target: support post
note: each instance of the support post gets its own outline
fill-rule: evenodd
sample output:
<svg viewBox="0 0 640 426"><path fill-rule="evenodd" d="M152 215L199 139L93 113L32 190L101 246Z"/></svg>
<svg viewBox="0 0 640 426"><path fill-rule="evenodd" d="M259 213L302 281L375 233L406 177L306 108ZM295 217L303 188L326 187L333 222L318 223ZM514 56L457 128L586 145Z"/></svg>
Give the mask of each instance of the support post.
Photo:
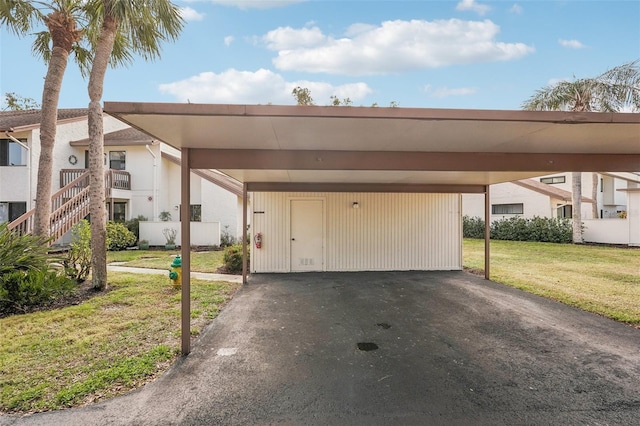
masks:
<svg viewBox="0 0 640 426"><path fill-rule="evenodd" d="M182 280L181 287L181 347L183 356L190 354L190 263L190 159L190 149L183 148L181 154L181 204L180 209L181 231Z"/></svg>
<svg viewBox="0 0 640 426"><path fill-rule="evenodd" d="M491 214L490 191L490 186L486 184L485 189L485 215L484 246L484 258L485 264L484 268L485 272L485 279L490 280L490 224Z"/></svg>
<svg viewBox="0 0 640 426"><path fill-rule="evenodd" d="M247 256L248 252L247 243L247 236L248 232L247 227L247 198L248 194L247 189L247 185L246 181L243 185L243 224L241 236L242 236L242 254L243 258L242 283L246 285L247 279L247 273L248 267Z"/></svg>

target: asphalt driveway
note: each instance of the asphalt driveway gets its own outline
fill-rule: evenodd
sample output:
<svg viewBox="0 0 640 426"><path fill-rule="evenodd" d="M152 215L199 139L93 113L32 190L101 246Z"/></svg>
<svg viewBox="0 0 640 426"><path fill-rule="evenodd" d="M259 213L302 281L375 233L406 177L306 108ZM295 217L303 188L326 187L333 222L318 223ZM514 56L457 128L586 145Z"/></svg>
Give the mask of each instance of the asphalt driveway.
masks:
<svg viewBox="0 0 640 426"><path fill-rule="evenodd" d="M130 394L83 408L23 417L0 416L1 425L166 425L263 424L308 425L640 425L640 330L459 272L256 274L201 336L188 357L182 359L158 380Z"/></svg>

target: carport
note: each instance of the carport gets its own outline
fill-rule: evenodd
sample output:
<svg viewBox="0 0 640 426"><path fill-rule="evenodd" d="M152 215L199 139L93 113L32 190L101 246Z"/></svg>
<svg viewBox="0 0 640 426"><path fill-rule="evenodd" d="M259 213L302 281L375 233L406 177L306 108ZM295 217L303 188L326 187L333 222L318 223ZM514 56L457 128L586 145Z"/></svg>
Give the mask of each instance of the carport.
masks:
<svg viewBox="0 0 640 426"><path fill-rule="evenodd" d="M190 218L190 170L195 169L217 169L244 184L243 229L247 229L247 194L251 192L309 192L485 194L485 218L489 217L489 186L494 184L565 171L640 171L640 114L629 114L394 108L248 105L172 104L121 102L105 102L105 112L181 150L181 218ZM190 353L190 222L182 220L182 353ZM490 278L489 221L485 219L485 278ZM246 260L243 269L243 281L247 282ZM243 250L246 259L246 237Z"/></svg>

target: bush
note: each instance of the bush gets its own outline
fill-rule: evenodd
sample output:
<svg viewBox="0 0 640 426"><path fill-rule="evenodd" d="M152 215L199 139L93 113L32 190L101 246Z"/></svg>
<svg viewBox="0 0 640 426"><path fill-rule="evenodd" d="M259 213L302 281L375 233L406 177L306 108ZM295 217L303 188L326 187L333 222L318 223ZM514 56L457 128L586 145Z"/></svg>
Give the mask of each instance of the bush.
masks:
<svg viewBox="0 0 640 426"><path fill-rule="evenodd" d="M128 230L132 232L135 236L137 242L139 239L139 222L141 221L145 221L149 220L145 217L146 216L140 215L138 217L124 222L124 223Z"/></svg>
<svg viewBox="0 0 640 426"><path fill-rule="evenodd" d="M56 299L74 292L76 288L74 282L56 270L40 269L41 270L15 271L5 274L0 277L0 310L3 312L25 312L27 307L38 306L43 306Z"/></svg>
<svg viewBox="0 0 640 426"><path fill-rule="evenodd" d="M72 227L72 240L71 245L66 257L62 260L67 277L79 283L87 279L91 266L91 231L89 221L83 220Z"/></svg>
<svg viewBox="0 0 640 426"><path fill-rule="evenodd" d="M536 217L528 219L517 216L498 220L492 222L490 233L491 239L502 240L547 242L560 243L572 243L572 227L570 219L561 219ZM484 220L478 217L473 217L463 216L463 236L466 238L473 238L484 239Z"/></svg>
<svg viewBox="0 0 640 426"><path fill-rule="evenodd" d="M107 250L114 251L120 251L132 246L136 243L137 239L134 233L129 230L124 224L111 221L107 222L106 230Z"/></svg>
<svg viewBox="0 0 640 426"><path fill-rule="evenodd" d="M226 247L223 255L223 259L224 265L223 267L226 272L234 274L241 273L243 268L242 251L242 245L238 244Z"/></svg>
<svg viewBox="0 0 640 426"><path fill-rule="evenodd" d="M28 234L20 235L16 232L10 231L7 224L3 222L0 226L0 310L4 313L13 313L23 311L29 306L42 305L60 296L74 292L75 285L60 271L53 268L51 263L53 259L48 254L48 239Z"/></svg>
<svg viewBox="0 0 640 426"><path fill-rule="evenodd" d="M225 224L224 229L221 233L220 238L220 247L226 247L234 245L236 243L236 239L230 233L228 229L230 225L226 225Z"/></svg>
<svg viewBox="0 0 640 426"><path fill-rule="evenodd" d="M484 220L478 217L470 217L464 214L463 219L463 237L466 238L484 239L485 225Z"/></svg>

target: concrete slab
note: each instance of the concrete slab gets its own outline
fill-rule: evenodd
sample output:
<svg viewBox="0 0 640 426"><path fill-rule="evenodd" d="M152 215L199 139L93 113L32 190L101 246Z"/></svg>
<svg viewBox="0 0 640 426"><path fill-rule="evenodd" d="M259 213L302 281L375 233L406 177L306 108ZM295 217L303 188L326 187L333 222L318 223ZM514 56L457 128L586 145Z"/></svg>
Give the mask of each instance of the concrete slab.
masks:
<svg viewBox="0 0 640 426"><path fill-rule="evenodd" d="M255 424L318 425L636 425L640 416L640 330L461 272L366 272L253 275L220 315L202 334L189 356L179 360L165 375L137 392L83 408L19 418L0 416L1 425L171 425ZM358 343L376 344L376 350L360 350Z"/></svg>

